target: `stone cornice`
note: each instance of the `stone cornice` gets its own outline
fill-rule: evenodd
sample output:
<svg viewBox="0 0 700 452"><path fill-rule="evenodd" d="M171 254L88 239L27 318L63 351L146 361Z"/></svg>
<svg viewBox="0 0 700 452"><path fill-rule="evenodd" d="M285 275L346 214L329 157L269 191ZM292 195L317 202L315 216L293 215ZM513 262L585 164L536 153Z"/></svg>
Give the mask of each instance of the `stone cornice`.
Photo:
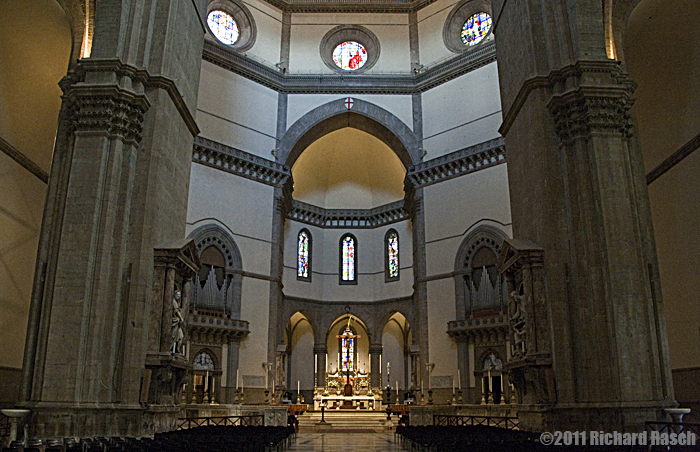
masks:
<svg viewBox="0 0 700 452"><path fill-rule="evenodd" d="M370 229L405 220L410 218L404 201L398 201L371 209L326 209L302 202L294 200L290 211L287 215L288 219L324 228L339 228Z"/></svg>
<svg viewBox="0 0 700 452"><path fill-rule="evenodd" d="M162 75L150 74L147 70L138 68L124 63L116 59L98 59L90 58L81 60L73 72L73 76L65 77L61 84L71 82L75 83L84 80L87 73L94 72L113 72L118 77L128 77L136 84L141 84L146 88L151 87L162 89L167 92L171 100L191 133L194 137L200 133L194 116L186 104L174 81Z"/></svg>
<svg viewBox="0 0 700 452"><path fill-rule="evenodd" d="M579 60L573 64L552 71L547 75L538 75L526 80L504 116L499 132L502 136L506 135L532 92L541 89L553 89L557 85L561 85L565 89L571 84L570 79L578 79L577 83L586 82L586 74L611 74L610 83L620 83L616 78L626 85L633 84L627 88L634 90L635 85L626 75L618 63L612 60L598 61Z"/></svg>
<svg viewBox="0 0 700 452"><path fill-rule="evenodd" d="M264 158L200 137L195 137L193 151L193 162L198 163L272 186L281 187L288 183L291 179L291 172L288 167Z"/></svg>
<svg viewBox="0 0 700 452"><path fill-rule="evenodd" d="M466 338L494 332L503 333L507 333L509 325L507 315L503 314L497 314L481 317L473 318L462 320L457 320L448 322L448 327L447 334L454 339Z"/></svg>
<svg viewBox="0 0 700 452"><path fill-rule="evenodd" d="M249 334L249 322L196 311L189 312L188 323L188 332L191 340L198 342L213 343L226 343L230 340L240 340Z"/></svg>
<svg viewBox="0 0 700 452"><path fill-rule="evenodd" d="M378 300L374 301L370 300L360 301L337 301L319 300L293 296L285 295L283 299L287 302L305 303L325 306L334 305L338 306L347 305L357 306L364 305L375 306L384 304L403 303L411 303L413 300L413 295L402 297Z"/></svg>
<svg viewBox="0 0 700 452"><path fill-rule="evenodd" d="M409 169L406 176L407 181L415 188L420 188L503 163L506 159L506 153L504 139L501 137L472 146L419 164Z"/></svg>
<svg viewBox="0 0 700 452"><path fill-rule="evenodd" d="M492 62L496 60L495 42L486 43L470 52L459 55L449 60L414 74L409 73L389 75L353 74L329 74L287 75L262 63L210 41L205 41L203 59L207 61L279 92L294 94L412 94L426 91Z"/></svg>
<svg viewBox="0 0 700 452"><path fill-rule="evenodd" d="M1 137L0 138L0 151L4 153L35 176L45 183L48 183L49 174L45 171L43 169Z"/></svg>
<svg viewBox="0 0 700 452"><path fill-rule="evenodd" d="M408 13L417 11L428 5L432 4L436 0L417 0L411 1L389 0L276 0L265 0L266 2L283 11L293 13L401 13Z"/></svg>

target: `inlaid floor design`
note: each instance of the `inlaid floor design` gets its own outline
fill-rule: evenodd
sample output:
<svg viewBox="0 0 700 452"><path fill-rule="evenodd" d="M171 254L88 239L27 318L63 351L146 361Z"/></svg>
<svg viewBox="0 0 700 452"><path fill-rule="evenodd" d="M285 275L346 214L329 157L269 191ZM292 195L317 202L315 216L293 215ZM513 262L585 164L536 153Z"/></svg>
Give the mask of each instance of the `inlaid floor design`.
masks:
<svg viewBox="0 0 700 452"><path fill-rule="evenodd" d="M406 451L407 449L401 448L399 442L394 440L394 433L299 433L293 441L290 447L285 450L292 452L339 451L386 452L397 452Z"/></svg>

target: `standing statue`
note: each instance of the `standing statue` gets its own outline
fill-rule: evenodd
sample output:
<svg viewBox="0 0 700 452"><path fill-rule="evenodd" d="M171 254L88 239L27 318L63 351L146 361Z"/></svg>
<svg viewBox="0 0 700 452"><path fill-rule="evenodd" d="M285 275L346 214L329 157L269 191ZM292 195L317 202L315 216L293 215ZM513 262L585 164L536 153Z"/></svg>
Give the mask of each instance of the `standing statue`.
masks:
<svg viewBox="0 0 700 452"><path fill-rule="evenodd" d="M171 329L172 335L172 353L177 354L184 354L183 346L184 334L183 328L185 320L182 313L181 304L181 292L177 289L174 293L172 301L172 325Z"/></svg>
<svg viewBox="0 0 700 452"><path fill-rule="evenodd" d="M515 357L522 357L526 352L526 345L525 341L526 335L526 318L523 303L523 296L518 294L516 291L512 291L509 295L510 301L510 314L509 319L513 333L513 344L512 355Z"/></svg>

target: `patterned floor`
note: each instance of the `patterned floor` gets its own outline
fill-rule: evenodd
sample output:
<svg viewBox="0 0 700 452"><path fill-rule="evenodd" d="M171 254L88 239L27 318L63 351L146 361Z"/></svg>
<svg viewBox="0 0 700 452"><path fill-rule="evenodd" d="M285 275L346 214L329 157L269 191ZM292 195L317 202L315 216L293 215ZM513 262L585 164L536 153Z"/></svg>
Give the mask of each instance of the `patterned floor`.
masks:
<svg viewBox="0 0 700 452"><path fill-rule="evenodd" d="M293 452L332 451L356 451L369 452L373 451L382 452L399 452L408 450L400 447L399 443L395 441L393 433L299 433L287 451Z"/></svg>

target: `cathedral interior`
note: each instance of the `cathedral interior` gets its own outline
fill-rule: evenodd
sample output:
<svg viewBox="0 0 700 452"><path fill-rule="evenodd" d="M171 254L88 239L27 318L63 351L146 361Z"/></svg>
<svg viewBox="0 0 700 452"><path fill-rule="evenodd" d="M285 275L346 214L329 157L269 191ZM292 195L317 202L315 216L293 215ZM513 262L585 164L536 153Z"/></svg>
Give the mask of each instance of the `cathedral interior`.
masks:
<svg viewBox="0 0 700 452"><path fill-rule="evenodd" d="M636 429L646 421L666 419L669 408L692 408L685 420L700 423L700 234L700 152L700 7L695 0L346 0L5 0L0 3L0 382L0 407L31 410L29 425L36 437L102 435L140 436L171 430L183 406L292 403L376 410L388 386L402 403L448 405L481 406L517 415L522 429Z"/></svg>

